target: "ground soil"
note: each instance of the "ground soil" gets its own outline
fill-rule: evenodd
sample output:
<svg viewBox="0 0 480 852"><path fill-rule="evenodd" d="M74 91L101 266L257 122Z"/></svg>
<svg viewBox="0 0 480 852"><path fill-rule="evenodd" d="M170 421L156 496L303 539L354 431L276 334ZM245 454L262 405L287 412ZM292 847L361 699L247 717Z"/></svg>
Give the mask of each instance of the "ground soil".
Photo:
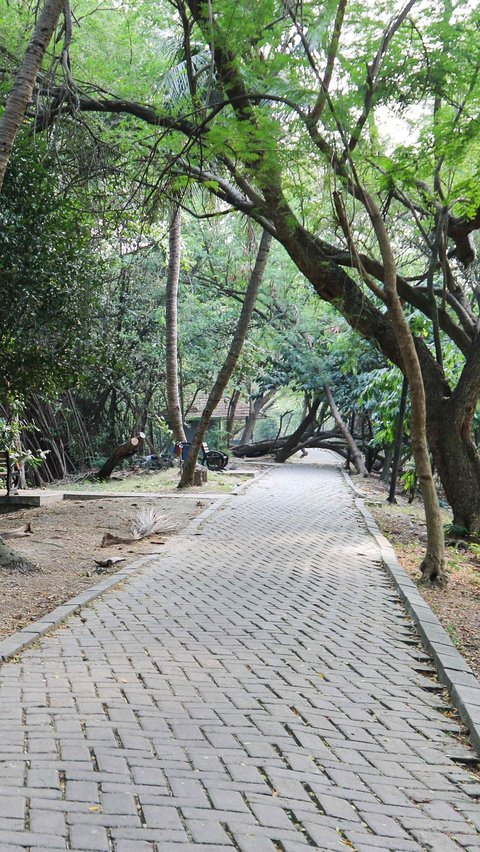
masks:
<svg viewBox="0 0 480 852"><path fill-rule="evenodd" d="M121 476L101 485L77 484L68 483L68 490L78 489L80 498L61 502L49 506L4 512L0 513L0 532L31 522L32 536L11 539L8 543L39 567L32 574L0 568L0 638L12 633L44 615L60 604L104 578L105 573L111 574L145 555L159 553L170 536L183 529L189 521L213 503L213 492L223 495L236 490L246 479L240 475L227 476L210 472L207 487L193 488L180 492L172 491L178 480L178 470L158 474ZM106 532L122 537L129 537L138 511L145 506L169 516L168 526L174 528L171 532L126 545L116 545L107 549L99 547ZM125 561L107 569L98 567L94 559L105 559L111 556L125 557ZM127 492L136 495L127 497L103 497L81 500L81 493L93 495L99 491L109 493ZM154 497L142 497L143 491L156 492ZM202 492L209 495L202 500Z"/></svg>
<svg viewBox="0 0 480 852"><path fill-rule="evenodd" d="M397 498L397 504L393 505L386 502L388 487L373 475L367 480L355 478L355 485L367 495L366 503L382 531L392 544L399 560L419 589L422 595L440 620L451 639L476 673L480 678L480 546L461 541L449 541L447 536L446 563L448 574L448 584L446 589L427 588L419 582L421 578L419 567L426 546L426 527L422 501L417 497L411 505L401 494ZM451 514L443 509L444 524L452 524Z"/></svg>

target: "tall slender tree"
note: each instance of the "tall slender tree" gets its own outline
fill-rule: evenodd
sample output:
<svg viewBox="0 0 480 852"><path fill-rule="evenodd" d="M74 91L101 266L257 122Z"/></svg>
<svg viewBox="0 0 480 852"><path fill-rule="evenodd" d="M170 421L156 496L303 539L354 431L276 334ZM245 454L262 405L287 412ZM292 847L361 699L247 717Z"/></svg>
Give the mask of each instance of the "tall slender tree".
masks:
<svg viewBox="0 0 480 852"><path fill-rule="evenodd" d="M181 251L181 209L177 206L172 212L169 235L169 253L166 286L166 375L167 407L170 426L177 442L186 442L186 437L184 429L180 398L178 363L178 293Z"/></svg>
<svg viewBox="0 0 480 852"><path fill-rule="evenodd" d="M193 442L183 468L181 479L178 487L182 488L193 485L194 472L198 457L212 414L222 397L225 389L237 363L243 347L258 293L263 277L267 261L272 238L269 233L263 231L254 266L249 279L242 308L237 323L234 335L225 360L217 376L200 419Z"/></svg>
<svg viewBox="0 0 480 852"><path fill-rule="evenodd" d="M8 97L3 115L0 120L0 191L1 191L11 152L19 129L29 103L31 99L44 56L58 23L59 18L66 5L66 0L46 0L45 4L36 24L19 69L17 73L13 87Z"/></svg>

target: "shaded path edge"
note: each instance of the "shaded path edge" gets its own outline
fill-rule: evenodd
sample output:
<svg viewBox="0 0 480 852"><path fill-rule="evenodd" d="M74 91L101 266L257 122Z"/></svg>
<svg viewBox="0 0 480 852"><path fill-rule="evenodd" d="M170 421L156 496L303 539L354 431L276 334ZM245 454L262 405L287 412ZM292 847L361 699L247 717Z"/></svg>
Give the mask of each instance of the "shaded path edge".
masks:
<svg viewBox="0 0 480 852"><path fill-rule="evenodd" d="M393 582L420 635L423 645L432 658L440 680L447 688L452 702L469 732L469 740L480 755L480 683L466 661L453 644L441 623L397 559L393 546L383 534L372 515L365 505L365 499L345 470L339 468L346 482L356 495L355 505L363 518L367 529L377 543L382 563Z"/></svg>
<svg viewBox="0 0 480 852"><path fill-rule="evenodd" d="M91 586L84 591L67 600L39 619L32 622L24 628L0 640L0 666L12 659L43 636L56 628L83 607L89 604L122 582L128 579L144 566L155 560L159 560L158 554L151 554L136 560L130 565L120 570L110 577ZM271 471L267 470L260 473L253 479L248 480L238 487L235 493L220 496L215 502L189 522L174 538L185 537L195 533L199 526L206 521L229 500L234 498ZM165 548L166 554L169 548Z"/></svg>

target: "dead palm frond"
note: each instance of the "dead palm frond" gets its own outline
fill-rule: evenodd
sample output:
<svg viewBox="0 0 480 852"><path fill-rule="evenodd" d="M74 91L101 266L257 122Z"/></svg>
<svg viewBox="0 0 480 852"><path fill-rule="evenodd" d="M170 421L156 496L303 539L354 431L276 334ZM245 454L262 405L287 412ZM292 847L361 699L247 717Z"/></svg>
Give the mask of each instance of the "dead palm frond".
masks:
<svg viewBox="0 0 480 852"><path fill-rule="evenodd" d="M157 511L152 508L143 508L138 511L132 530L133 538L138 540L159 533L164 533L172 530L173 526L171 522L171 516Z"/></svg>

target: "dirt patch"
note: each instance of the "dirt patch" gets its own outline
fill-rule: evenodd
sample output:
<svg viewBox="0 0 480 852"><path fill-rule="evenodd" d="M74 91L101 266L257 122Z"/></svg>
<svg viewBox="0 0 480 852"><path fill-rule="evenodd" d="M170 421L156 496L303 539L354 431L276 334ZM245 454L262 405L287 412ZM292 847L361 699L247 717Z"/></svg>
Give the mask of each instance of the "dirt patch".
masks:
<svg viewBox="0 0 480 852"><path fill-rule="evenodd" d="M453 642L472 668L476 675L480 678L480 555L472 550L464 543L460 542L446 548L446 563L448 575L448 584L446 590L438 590L419 585L419 590L439 619ZM419 566L425 550L426 540L426 526L422 502L418 498L411 504L403 497L399 495L397 505L391 505L386 502L388 488L375 477L368 480L355 480L357 485L367 496L366 503L382 531L392 544L400 562L414 582L418 585L421 577ZM448 510L443 510L444 524L451 524L452 518Z"/></svg>
<svg viewBox="0 0 480 852"><path fill-rule="evenodd" d="M0 515L0 531L15 528L27 522L31 523L33 534L27 538L12 539L8 543L38 565L38 571L27 574L0 569L0 638L8 635L46 614L61 603L142 556L156 553L160 554L170 535L184 528L189 521L213 503L212 499L206 500L158 495L150 499L114 498L82 501L71 500L44 507L11 511ZM103 535L108 532L121 537L129 537L137 512L142 507L150 508L170 516L169 526L174 527L174 532L167 535L157 535L130 545L119 545L104 549L100 545ZM96 567L94 558L104 559L110 556L123 556L125 560L108 569Z"/></svg>

